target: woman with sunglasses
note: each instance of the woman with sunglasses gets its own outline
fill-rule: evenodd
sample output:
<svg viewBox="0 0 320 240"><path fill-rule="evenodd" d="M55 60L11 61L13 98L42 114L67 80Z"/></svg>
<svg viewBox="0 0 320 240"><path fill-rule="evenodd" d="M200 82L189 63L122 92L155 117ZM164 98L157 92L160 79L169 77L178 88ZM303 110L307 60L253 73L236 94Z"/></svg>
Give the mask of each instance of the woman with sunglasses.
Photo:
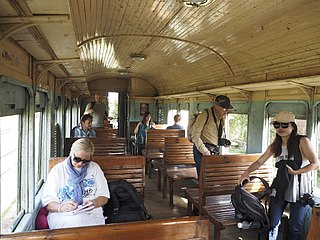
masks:
<svg viewBox="0 0 320 240"><path fill-rule="evenodd" d="M48 175L42 198L42 204L49 212L47 218L50 229L74 227L105 224L105 220L103 214L102 206L105 205L110 197L107 181L99 165L91 161L94 151L94 146L90 139L86 138L81 138L74 142L71 147L70 156L63 161L52 168ZM86 205L87 209L78 213L73 213L78 207Z"/></svg>
<svg viewBox="0 0 320 240"><path fill-rule="evenodd" d="M275 158L277 171L277 175L271 187L272 191L270 195L269 214L271 229L269 232L269 240L276 240L278 237L278 230L281 222L281 218L284 210L289 203L290 207L290 215L288 231L288 239L293 240L303 240L302 231L304 220L308 206L301 201L301 197L307 193L312 193L312 171L319 168L319 161L309 139L306 136L298 135L297 130L297 126L295 122L295 115L290 112L279 112L274 118L273 125L276 131L276 135L273 142L256 162L253 163L243 174L240 179L240 185L246 180L249 181L249 174L256 170L268 160L272 156Z"/></svg>

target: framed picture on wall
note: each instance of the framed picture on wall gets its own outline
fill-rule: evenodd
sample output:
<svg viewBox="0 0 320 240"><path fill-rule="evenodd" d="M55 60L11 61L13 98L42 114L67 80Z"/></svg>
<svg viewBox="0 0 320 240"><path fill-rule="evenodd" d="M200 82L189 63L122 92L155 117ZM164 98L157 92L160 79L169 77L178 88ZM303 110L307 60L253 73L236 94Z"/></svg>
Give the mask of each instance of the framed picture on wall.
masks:
<svg viewBox="0 0 320 240"><path fill-rule="evenodd" d="M145 112L149 111L149 104L145 103L140 103L140 116L142 116L146 113Z"/></svg>

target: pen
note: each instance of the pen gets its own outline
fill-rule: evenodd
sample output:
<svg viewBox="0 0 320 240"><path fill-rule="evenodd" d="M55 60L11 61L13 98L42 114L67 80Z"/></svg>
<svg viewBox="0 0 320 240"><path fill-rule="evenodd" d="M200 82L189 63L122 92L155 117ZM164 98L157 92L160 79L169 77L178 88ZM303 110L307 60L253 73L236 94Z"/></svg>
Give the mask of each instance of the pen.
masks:
<svg viewBox="0 0 320 240"><path fill-rule="evenodd" d="M71 200L73 200L73 198L71 198L69 194L67 192L65 193L68 199L69 198Z"/></svg>

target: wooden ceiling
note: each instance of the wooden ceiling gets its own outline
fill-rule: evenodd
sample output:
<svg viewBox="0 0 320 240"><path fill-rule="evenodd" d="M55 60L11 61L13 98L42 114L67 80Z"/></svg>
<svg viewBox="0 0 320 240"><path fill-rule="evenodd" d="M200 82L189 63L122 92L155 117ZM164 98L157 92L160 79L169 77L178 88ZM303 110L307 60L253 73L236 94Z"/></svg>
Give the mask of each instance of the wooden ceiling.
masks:
<svg viewBox="0 0 320 240"><path fill-rule="evenodd" d="M51 60L57 63L49 69L55 76L70 85L70 90L88 94L90 87L99 82L99 87L106 85L121 79L131 83L136 80L152 87L154 91L153 95L162 98L196 96L203 94L231 94L243 91L251 92L264 90L303 87L307 88L320 86L320 0L211 0L208 5L201 7L185 7L181 0L21 0L0 0L0 14L2 21L0 25L2 32L10 30L3 17L30 17L29 21L35 24L30 27L21 29L10 36L35 57L39 62ZM146 60L136 62L129 57L133 54L145 54Z"/></svg>

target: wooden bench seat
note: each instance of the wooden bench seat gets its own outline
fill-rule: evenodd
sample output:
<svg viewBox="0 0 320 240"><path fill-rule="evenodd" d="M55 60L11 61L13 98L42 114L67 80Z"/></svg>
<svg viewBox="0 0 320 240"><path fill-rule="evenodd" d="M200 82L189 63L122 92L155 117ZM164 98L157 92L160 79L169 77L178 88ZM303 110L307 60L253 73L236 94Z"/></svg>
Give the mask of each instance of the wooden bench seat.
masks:
<svg viewBox="0 0 320 240"><path fill-rule="evenodd" d="M95 147L95 151L94 155L123 155L127 154L127 147L126 138L121 138L117 137L113 138L106 137L104 138L90 138L90 139L93 143ZM68 156L72 145L74 141L75 141L80 138L66 138L65 141L64 156Z"/></svg>
<svg viewBox="0 0 320 240"><path fill-rule="evenodd" d="M242 155L226 155L204 156L203 155L202 160L199 183L199 189L186 189L186 197L188 200L188 214L192 213L192 206L198 209L200 215L205 214L214 225L214 239L220 239L220 232L227 227L236 225L239 221L235 217L235 211L231 203L231 195L234 191L235 187L238 183L240 176L252 163L258 159L260 155L256 154ZM262 177L270 183L272 179L272 169L271 162L270 160L250 175ZM263 185L259 181L255 181L246 185L246 189L252 192L264 191Z"/></svg>
<svg viewBox="0 0 320 240"><path fill-rule="evenodd" d="M152 160L161 160L163 157L164 150L165 144L165 138L168 137L184 137L185 135L185 130L172 129L168 130L164 129L148 129L147 132L146 143L146 147L144 155L146 156L146 170L148 174L149 178L151 178L152 162Z"/></svg>
<svg viewBox="0 0 320 240"><path fill-rule="evenodd" d="M158 220L153 220L137 222L124 223L104 225L72 228L49 230L38 230L27 232L4 234L0 234L0 239L7 240L40 240L44 239L65 240L86 240L91 239L98 240L140 240L144 239L161 240L187 240L209 240L209 224L207 219L202 219L198 217L186 217L182 218L177 218Z"/></svg>
<svg viewBox="0 0 320 240"><path fill-rule="evenodd" d="M169 180L169 201L170 205L173 205L173 186L174 182L183 179L197 179L197 174L195 164L193 156L193 145L187 138L181 137L165 137L165 145L163 163L159 168L158 175L163 174L163 196L165 199L167 192L167 180ZM160 181L162 177L158 177L158 181Z"/></svg>

